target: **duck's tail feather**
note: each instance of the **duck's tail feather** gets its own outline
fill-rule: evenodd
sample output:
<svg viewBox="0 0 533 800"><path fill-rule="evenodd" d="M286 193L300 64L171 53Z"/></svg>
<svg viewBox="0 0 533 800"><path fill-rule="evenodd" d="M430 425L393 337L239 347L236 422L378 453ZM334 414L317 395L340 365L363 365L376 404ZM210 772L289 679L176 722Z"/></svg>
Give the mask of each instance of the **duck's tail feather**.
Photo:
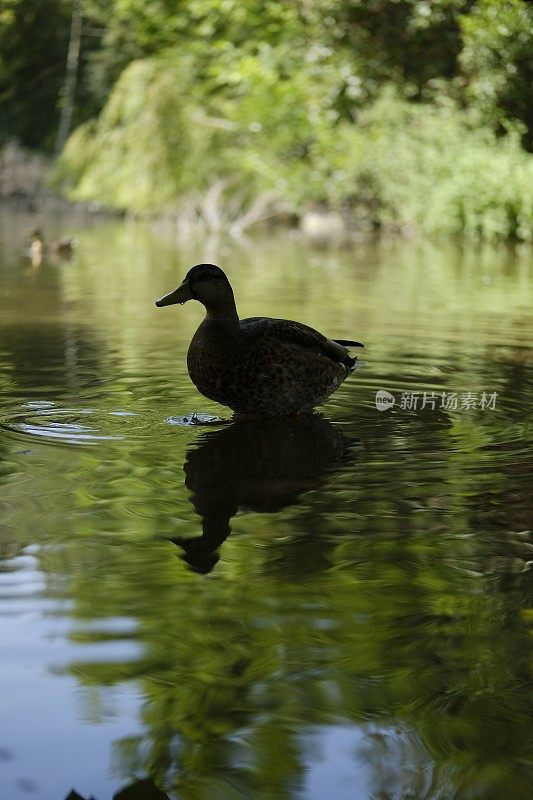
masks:
<svg viewBox="0 0 533 800"><path fill-rule="evenodd" d="M350 374L366 366L368 362L354 358L353 360L353 364L349 365L348 368L348 373Z"/></svg>
<svg viewBox="0 0 533 800"><path fill-rule="evenodd" d="M338 339L334 339L333 341L343 346L348 347L363 347L365 346L361 343L356 341L350 340Z"/></svg>

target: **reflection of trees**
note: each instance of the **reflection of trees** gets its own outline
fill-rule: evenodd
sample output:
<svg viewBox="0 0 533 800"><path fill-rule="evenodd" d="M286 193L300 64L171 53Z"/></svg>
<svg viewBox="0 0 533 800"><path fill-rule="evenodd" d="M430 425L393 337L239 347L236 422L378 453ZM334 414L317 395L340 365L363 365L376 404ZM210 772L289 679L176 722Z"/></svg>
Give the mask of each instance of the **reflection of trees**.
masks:
<svg viewBox="0 0 533 800"><path fill-rule="evenodd" d="M48 393L55 398L67 392L76 395L82 387L90 386L96 382L101 363L101 353L91 334L73 326L27 323L16 326L11 326L3 332L3 344L5 351L5 358L9 360L9 375L11 392L23 397L34 396L39 392Z"/></svg>
<svg viewBox="0 0 533 800"><path fill-rule="evenodd" d="M399 269L383 256L368 270L339 270L338 329L350 329L359 284L375 298L398 292L400 332L407 316L428 335L419 345L423 364L444 363L456 386L484 386L489 375L510 406L493 416L394 413L378 415L349 386L338 393L329 410L347 423L333 428L316 417L291 431L242 423L203 433L166 427L160 420L183 404L192 407L194 395L171 374L166 352L178 338L184 340L195 315L186 308L169 322L153 323L149 259L143 261L132 283L130 263L113 241L82 269L62 273L67 292L106 343L105 351L75 326L82 377L108 377L109 405L142 408L154 430L94 449L39 448L39 456L22 467L9 446L0 450L4 508L17 523L9 531L9 543L48 542L36 556L48 580L48 594L72 601L73 640L90 644L131 639L138 645L137 657L73 663L70 669L84 687L102 687L136 681L143 696L144 737L120 740L116 747L116 769L125 777L150 774L160 786L192 798L232 797L293 798L304 783L310 748L309 735L338 722L365 730L365 744L357 756L369 765L375 797L470 798L472 786L481 800L529 796L531 782L530 681L524 610L532 606L528 546L522 533L529 524L523 398L525 375L522 363L503 352L501 362L494 358L493 333L479 329L480 314L491 311L505 322L503 302L517 315L522 298L515 281L485 264L495 280L476 293L477 310L471 308L478 265L456 271L454 258L422 249L410 264L405 253ZM71 392L65 378L65 335L61 325L38 323L32 330L14 325L3 343L8 364L4 374L17 395L40 383L37 391ZM275 299L284 280L289 290L280 314L296 316L291 297L303 298L307 318L330 330L323 299L331 287L331 273L314 269L312 281L290 267L297 253L275 258L267 271L256 247L254 268L243 274L243 291L249 314L255 311L258 279ZM382 348L379 376L398 382L399 357L383 333L390 326L390 303L371 302L362 309L364 324ZM179 540L190 561L211 566L231 523L232 531L210 576L199 576L181 564L169 539ZM459 349L450 368L450 330L469 341L480 335L477 361ZM32 354L39 351L50 369L31 381ZM343 460L344 438L363 442ZM51 304L49 318L60 315L60 308ZM121 632L120 619L135 623ZM449 381L445 369L434 380ZM151 262L161 262L155 247ZM106 623L119 620L111 633Z"/></svg>
<svg viewBox="0 0 533 800"><path fill-rule="evenodd" d="M18 274L15 288L11 290L15 303L8 309L10 313L0 326L0 391L9 391L9 395L26 399L48 393L55 397L69 393L77 396L81 388L92 384L101 377L105 350L91 326L74 322L70 317L69 310L61 286L59 267L48 264L32 273L20 273L20 266L16 267Z"/></svg>
<svg viewBox="0 0 533 800"><path fill-rule="evenodd" d="M109 636L97 620L127 616L136 619L140 655L132 661L73 664L72 671L85 685L106 686L135 679L143 687L145 738L118 741L115 758L123 775L150 774L159 786L186 796L208 798L225 791L252 797L292 798L304 784L308 742L304 734L338 721L357 725L367 732L359 757L368 762L376 792L392 797L395 781L405 797L469 796L466 788L477 785L481 797L494 798L529 789L531 746L529 730L527 636L518 615L525 601L524 575L508 575L505 583L485 568L495 541L471 515L479 500L480 467L488 457L483 444L491 441L473 421L462 426L432 412L424 415L381 417L377 427L369 417L356 426L365 432L363 452L351 463L337 460L345 449L344 437L318 417L307 420L291 442L284 422L279 443L273 430L243 423L202 434L186 458L186 481L203 521L201 563L212 556L237 509L256 509L254 514L235 515L220 564L208 579L180 567L161 535L172 537L175 525L181 525L180 546L190 547L198 525L185 513L183 489L175 488L180 471L170 470L160 452L132 451L129 460L149 459L152 464L143 506L158 502L154 538L112 539L108 545L89 539L71 546L72 559L85 565L75 573L68 592L76 600L76 615L93 623L74 632L77 641L104 642ZM491 461L491 484L498 487L513 459L504 453ZM504 513L505 499L494 496L490 513ZM305 447L306 469L298 471L299 446ZM450 437L460 437L462 452L450 448ZM280 470L270 470L269 451ZM92 488L106 500L106 487Z"/></svg>
<svg viewBox="0 0 533 800"><path fill-rule="evenodd" d="M54 534L61 547L40 556L42 569L59 579L50 583L49 593L73 599L74 640L89 643L108 642L107 618L135 619L136 629L123 635L139 643L139 655L131 660L76 663L70 669L84 686L108 686L134 680L142 687L145 736L117 741L115 764L124 778L148 774L166 791L206 799L227 792L253 798L293 798L304 785L310 738L305 735L339 721L365 730L365 744L356 755L367 763L376 797L469 797L469 787L476 785L483 800L529 792L531 750L527 635L519 615L528 599L527 572L502 571L492 558L506 542L503 532L524 516L523 451L498 447L498 431L463 419L452 422L436 413L375 417L361 408L359 420L346 432L362 434L364 447L345 453L345 436L319 417L281 423L279 430L246 422L201 434L186 455L186 481L205 529L199 538L197 517L189 512L175 435L166 450L159 442L127 442L103 461L96 450L80 455L86 480L69 515L73 528ZM181 566L165 537L204 541L206 518L217 528L219 506L224 527L238 508L255 512L236 515L220 561L210 578L198 576Z"/></svg>

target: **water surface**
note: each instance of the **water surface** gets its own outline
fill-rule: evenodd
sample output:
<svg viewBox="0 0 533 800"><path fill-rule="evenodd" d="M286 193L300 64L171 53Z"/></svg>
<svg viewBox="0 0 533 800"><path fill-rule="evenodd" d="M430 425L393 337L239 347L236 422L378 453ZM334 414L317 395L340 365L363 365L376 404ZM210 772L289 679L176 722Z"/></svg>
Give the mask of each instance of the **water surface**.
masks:
<svg viewBox="0 0 533 800"><path fill-rule="evenodd" d="M317 251L281 232L238 243L156 233L140 225L59 218L43 221L49 237L72 232L80 239L73 261L30 266L22 256L25 230L42 221L4 211L0 217L0 594L2 721L0 732L0 797L62 800L73 786L82 796L105 800L136 779L150 779L173 799L416 800L527 798L533 785L531 715L531 485L528 417L531 387L531 250L467 247L457 243L386 242L345 251ZM156 310L152 301L178 284L189 265L214 260L231 275L241 316L265 314L299 319L334 336L362 340L367 366L344 384L320 413L292 420L230 423L228 411L198 395L186 374L185 353L202 311L197 304ZM195 413L226 419L224 424L184 424ZM394 407L378 411L375 394L384 389L394 396Z"/></svg>

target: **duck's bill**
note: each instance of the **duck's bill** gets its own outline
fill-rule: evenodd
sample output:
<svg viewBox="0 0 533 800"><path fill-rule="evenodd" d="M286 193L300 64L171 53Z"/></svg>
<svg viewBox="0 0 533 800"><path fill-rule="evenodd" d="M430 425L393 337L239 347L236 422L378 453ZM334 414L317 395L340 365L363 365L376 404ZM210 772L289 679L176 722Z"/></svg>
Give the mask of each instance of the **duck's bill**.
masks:
<svg viewBox="0 0 533 800"><path fill-rule="evenodd" d="M189 300L194 299L188 284L184 282L178 288L159 299L154 303L158 307L162 307L174 304L183 304Z"/></svg>

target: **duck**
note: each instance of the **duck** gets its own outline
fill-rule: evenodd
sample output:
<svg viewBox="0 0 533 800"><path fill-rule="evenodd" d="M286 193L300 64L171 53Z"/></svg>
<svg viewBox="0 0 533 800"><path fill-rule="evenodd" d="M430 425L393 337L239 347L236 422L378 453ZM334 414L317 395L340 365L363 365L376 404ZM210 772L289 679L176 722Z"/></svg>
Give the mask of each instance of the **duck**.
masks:
<svg viewBox="0 0 533 800"><path fill-rule="evenodd" d="M329 338L306 324L290 320L262 317L239 319L232 287L224 271L215 264L198 264L190 268L179 287L154 302L158 308L195 300L204 306L206 315L190 342L187 355L188 374L201 395L231 409L237 417L279 416L309 411L325 403L344 381L361 364L349 353L349 348L365 346L357 341Z"/></svg>
<svg viewBox="0 0 533 800"><path fill-rule="evenodd" d="M29 250L29 256L33 265L40 265L46 256L58 257L68 259L72 256L76 242L73 239L65 237L45 244L41 230L35 227L30 233L31 244Z"/></svg>

